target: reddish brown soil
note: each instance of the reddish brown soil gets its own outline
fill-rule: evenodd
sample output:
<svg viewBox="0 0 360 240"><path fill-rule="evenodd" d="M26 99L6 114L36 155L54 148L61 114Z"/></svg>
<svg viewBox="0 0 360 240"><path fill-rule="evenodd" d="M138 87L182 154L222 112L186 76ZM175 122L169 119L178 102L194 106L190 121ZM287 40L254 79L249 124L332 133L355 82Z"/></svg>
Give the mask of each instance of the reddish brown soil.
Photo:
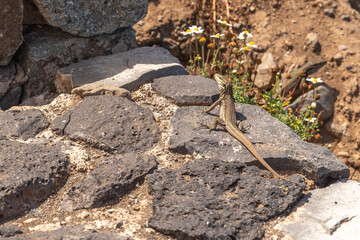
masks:
<svg viewBox="0 0 360 240"><path fill-rule="evenodd" d="M318 143L325 145L331 144L333 152L351 168L351 179L360 180L360 103L359 91L360 53L360 13L351 7L348 0L254 0L149 0L148 16L134 26L139 46L159 45L169 49L172 54L180 59L183 63L187 63L188 49L185 36L181 36L180 31L185 31L190 25L200 25L205 29L204 36L206 37L219 31L220 26L214 23L214 11L216 15L216 19L225 19L234 24L234 32L238 33L246 29L254 35L253 41L259 46L258 51L260 55L265 52L271 52L280 69L285 73L293 64L300 65L307 61L319 59L328 60L327 64L316 73L310 76L322 78L326 84L337 90L335 108L333 118L325 125L332 128L330 132L325 126L322 130L323 139ZM304 49L305 38L309 32L318 33L321 50L319 55ZM344 59L339 65L332 58L340 51ZM343 51L339 50L339 45L345 45L349 48ZM229 18L226 13L226 1L229 5ZM329 16L329 10L334 12L334 17ZM343 20L347 14L351 21ZM215 12L212 7L214 2L216 3Z"/></svg>

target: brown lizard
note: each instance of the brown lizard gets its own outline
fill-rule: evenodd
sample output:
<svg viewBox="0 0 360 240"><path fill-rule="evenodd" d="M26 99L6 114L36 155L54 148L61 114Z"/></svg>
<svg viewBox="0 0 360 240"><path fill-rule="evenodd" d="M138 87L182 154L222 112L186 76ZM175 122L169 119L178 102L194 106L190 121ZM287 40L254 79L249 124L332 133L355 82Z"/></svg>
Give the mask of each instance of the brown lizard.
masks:
<svg viewBox="0 0 360 240"><path fill-rule="evenodd" d="M264 167L265 167L276 177L283 180L299 185L298 183L291 181L280 175L272 168L268 164L261 156L257 151L253 145L245 136L241 131L242 125L240 121L238 123L238 128L236 125L237 122L236 117L235 105L234 101L232 83L219 74L215 74L214 78L218 85L220 91L220 95L219 99L208 108L204 112L208 113L214 109L218 105L220 105L220 116L212 119L211 126L200 122L200 124L205 126L212 130L216 128L218 123L234 137L242 143L252 154L255 157L259 160Z"/></svg>
<svg viewBox="0 0 360 240"><path fill-rule="evenodd" d="M297 88L293 94L293 96L297 96L301 94L302 90L301 82L299 81L299 77L306 76L316 71L327 63L325 60L320 60L316 61L308 62L301 67L291 72L291 76L290 79L283 79L282 81L283 89L281 89L281 93L285 92L285 96L286 95L295 88Z"/></svg>

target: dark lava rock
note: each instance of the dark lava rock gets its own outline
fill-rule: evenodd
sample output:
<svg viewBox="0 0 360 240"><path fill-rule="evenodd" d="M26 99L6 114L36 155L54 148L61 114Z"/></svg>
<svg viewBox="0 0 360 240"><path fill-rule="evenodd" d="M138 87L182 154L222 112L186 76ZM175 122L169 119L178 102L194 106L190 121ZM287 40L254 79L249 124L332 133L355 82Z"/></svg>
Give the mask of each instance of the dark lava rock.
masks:
<svg viewBox="0 0 360 240"><path fill-rule="evenodd" d="M301 187L285 181L260 177L261 171L256 167L247 167L239 161L227 162L213 159L209 160L200 159L186 164L179 170L158 170L147 177L151 191L154 196L153 203L154 214L149 220L149 226L162 233L171 235L178 239L260 239L264 233L262 226L264 222L285 212L288 207L299 199L302 191Z"/></svg>
<svg viewBox="0 0 360 240"><path fill-rule="evenodd" d="M0 140L0 222L7 219L20 215L27 210L37 206L50 195L57 191L66 181L68 174L67 164L69 164L67 156L61 152L60 146L46 146L38 144L26 144L12 141Z"/></svg>
<svg viewBox="0 0 360 240"><path fill-rule="evenodd" d="M71 110L63 116L55 119L52 128L57 134L68 136L73 140L81 140L92 146L108 151L115 152L130 152L139 150L144 151L152 146L159 138L159 131L155 123L152 112L149 109L141 107L126 98L115 96L91 96L85 98L83 103Z"/></svg>
<svg viewBox="0 0 360 240"><path fill-rule="evenodd" d="M31 138L35 136L42 131L47 128L50 124L40 110L34 109L19 111L17 110L1 112L0 115L0 123L1 121L0 130L0 137L10 137L26 139Z"/></svg>
<svg viewBox="0 0 360 240"><path fill-rule="evenodd" d="M13 56L17 50L20 46L23 40L22 31L23 4L21 0L13 0L9 1L1 1L0 15L2 20L0 22L0 39L1 43L0 48L0 66L4 66L10 63Z"/></svg>
<svg viewBox="0 0 360 240"><path fill-rule="evenodd" d="M57 28L53 28L42 24L41 27L36 26L32 26L24 33L24 42L21 47L18 56L20 63L30 80L24 85L24 99L38 95L48 90L55 91L55 87L54 82L56 78L57 70L61 68L84 59L88 59L94 57L114 53L123 52L136 47L136 41L134 31L132 28L119 29L110 34L104 34L88 38L78 37L64 32Z"/></svg>
<svg viewBox="0 0 360 240"><path fill-rule="evenodd" d="M219 97L219 90L217 85L215 81L211 79L199 76L187 75L181 75L177 76L171 76L155 79L152 85L155 91L164 96L173 100L175 104L180 105L209 105L216 101Z"/></svg>
<svg viewBox="0 0 360 240"><path fill-rule="evenodd" d="M21 234L22 232L19 227L11 224L7 224L9 225L0 226L0 237L11 237L16 235L17 234Z"/></svg>
<svg viewBox="0 0 360 240"><path fill-rule="evenodd" d="M273 117L260 107L244 104L236 104L237 115L237 119L242 121L244 128L244 134L250 140L261 155L269 164L275 170L285 170L304 174L321 186L325 185L329 180L349 177L349 170L343 162L339 159L329 150L324 147L314 144L302 141L290 128ZM240 161L250 165L255 165L262 167L261 163L249 152L245 146L220 127L209 134L209 130L199 124L199 122L211 122L212 115L203 113L199 107L180 107L174 115L171 121L171 128L169 142L169 147L172 151L214 158L219 158L225 161ZM213 110L214 115L218 116L218 110Z"/></svg>
<svg viewBox="0 0 360 240"><path fill-rule="evenodd" d="M74 226L72 227L63 227L59 229L51 231L40 231L25 235L26 236L18 236L11 238L2 238L0 239L23 240L50 240L48 239L55 240L83 240L131 240L131 238L118 233L106 232L102 232L100 233L92 231L84 230L82 226Z"/></svg>
<svg viewBox="0 0 360 240"><path fill-rule="evenodd" d="M48 24L61 29L74 35L78 35L84 37L99 35L103 33L111 33L120 28L128 27L133 25L146 16L148 4L148 0L113 0L109 1L87 0L66 1L60 0L35 0L33 1Z"/></svg>
<svg viewBox="0 0 360 240"><path fill-rule="evenodd" d="M133 189L137 183L144 179L145 175L153 171L158 166L154 156L140 155L136 153L125 153L127 154L111 156L99 163L94 170L82 179L79 183L72 187L64 199L63 206L64 209L70 211L85 208L89 208L98 207L117 200Z"/></svg>

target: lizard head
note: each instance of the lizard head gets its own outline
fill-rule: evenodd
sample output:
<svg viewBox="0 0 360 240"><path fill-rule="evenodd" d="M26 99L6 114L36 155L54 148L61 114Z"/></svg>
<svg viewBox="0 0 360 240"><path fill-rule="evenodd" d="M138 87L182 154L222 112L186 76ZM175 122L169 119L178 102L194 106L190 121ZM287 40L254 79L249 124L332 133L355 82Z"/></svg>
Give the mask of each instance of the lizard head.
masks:
<svg viewBox="0 0 360 240"><path fill-rule="evenodd" d="M219 74L216 74L215 73L214 78L218 85L220 92L222 92L226 90L231 84L231 82L225 78L225 77Z"/></svg>

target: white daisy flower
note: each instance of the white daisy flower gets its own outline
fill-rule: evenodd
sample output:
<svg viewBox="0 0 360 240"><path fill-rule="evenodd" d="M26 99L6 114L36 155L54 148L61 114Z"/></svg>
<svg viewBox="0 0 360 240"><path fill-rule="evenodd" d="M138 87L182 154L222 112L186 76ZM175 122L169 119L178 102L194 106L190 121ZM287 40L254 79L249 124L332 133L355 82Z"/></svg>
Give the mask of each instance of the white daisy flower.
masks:
<svg viewBox="0 0 360 240"><path fill-rule="evenodd" d="M185 31L180 32L180 34L185 35L193 35L192 31L189 29L188 29Z"/></svg>
<svg viewBox="0 0 360 240"><path fill-rule="evenodd" d="M254 42L250 42L246 44L248 47L253 48L257 48L257 44L256 46Z"/></svg>
<svg viewBox="0 0 360 240"><path fill-rule="evenodd" d="M305 118L304 120L311 123L315 122L317 119L315 118Z"/></svg>
<svg viewBox="0 0 360 240"><path fill-rule="evenodd" d="M252 38L253 36L253 35L249 33L249 32L245 30L246 31L241 32L238 37L238 39L242 39L241 40L248 38Z"/></svg>
<svg viewBox="0 0 360 240"><path fill-rule="evenodd" d="M219 38L223 36L224 34L217 33L217 34L209 36L212 38Z"/></svg>
<svg viewBox="0 0 360 240"><path fill-rule="evenodd" d="M306 81L311 81L309 82L315 83L313 84L324 82L320 79L322 78L310 78L306 79Z"/></svg>
<svg viewBox="0 0 360 240"><path fill-rule="evenodd" d="M217 22L221 24L223 26L232 26L232 24L230 24L225 20L217 20Z"/></svg>
<svg viewBox="0 0 360 240"><path fill-rule="evenodd" d="M236 59L236 62L242 64L244 63L244 60L238 61L240 60ZM240 50L241 50L241 49L240 48Z"/></svg>
<svg viewBox="0 0 360 240"><path fill-rule="evenodd" d="M201 26L197 27L199 26L194 25L193 26L189 28L192 32L192 33L196 34L200 34L203 33L204 30L203 30Z"/></svg>
<svg viewBox="0 0 360 240"><path fill-rule="evenodd" d="M248 46L244 46L246 47L240 48L240 51L248 51L252 49Z"/></svg>

